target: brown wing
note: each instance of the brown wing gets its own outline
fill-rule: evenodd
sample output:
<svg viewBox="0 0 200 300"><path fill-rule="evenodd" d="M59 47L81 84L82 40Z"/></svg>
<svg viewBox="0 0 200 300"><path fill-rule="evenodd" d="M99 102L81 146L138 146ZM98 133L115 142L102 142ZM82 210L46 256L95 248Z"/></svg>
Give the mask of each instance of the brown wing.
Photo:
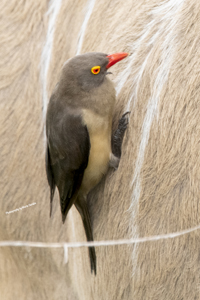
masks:
<svg viewBox="0 0 200 300"><path fill-rule="evenodd" d="M48 107L46 127L47 135L46 166L47 178L49 183L51 194L51 204L52 204L55 186L58 188L60 197L60 202L63 224L69 210L73 204L76 197L75 197L81 185L85 169L87 167L90 149L90 143L89 134L86 126L83 125L82 118L78 112L65 106L52 102Z"/></svg>

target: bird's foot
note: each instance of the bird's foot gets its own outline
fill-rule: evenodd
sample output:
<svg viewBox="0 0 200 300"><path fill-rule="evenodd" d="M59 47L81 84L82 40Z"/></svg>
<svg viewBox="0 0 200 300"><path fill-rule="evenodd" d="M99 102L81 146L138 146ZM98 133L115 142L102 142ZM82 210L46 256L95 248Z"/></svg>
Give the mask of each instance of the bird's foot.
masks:
<svg viewBox="0 0 200 300"><path fill-rule="evenodd" d="M118 156L117 158L112 152L110 156L109 166L115 169L115 171L118 167L120 158L119 160Z"/></svg>
<svg viewBox="0 0 200 300"><path fill-rule="evenodd" d="M130 112L125 112L127 113L124 113L119 121L118 126L118 127L112 138L112 151L115 157L119 158L121 157L121 148L123 140L124 135L126 130L129 123L129 118Z"/></svg>
<svg viewBox="0 0 200 300"><path fill-rule="evenodd" d="M118 129L120 127L122 129L124 129L124 132L126 130L127 126L129 123L129 117L131 112L129 111L125 113L124 113L119 121Z"/></svg>

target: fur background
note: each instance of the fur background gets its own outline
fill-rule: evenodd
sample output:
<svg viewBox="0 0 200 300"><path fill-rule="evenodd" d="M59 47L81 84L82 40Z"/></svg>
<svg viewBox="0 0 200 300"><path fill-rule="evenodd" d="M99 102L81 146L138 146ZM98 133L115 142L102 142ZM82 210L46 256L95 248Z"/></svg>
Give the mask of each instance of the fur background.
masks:
<svg viewBox="0 0 200 300"><path fill-rule="evenodd" d="M85 235L80 217L74 208L70 212L66 223L62 226L58 197L54 200L53 219L49 219L49 191L46 178L44 162L45 141L44 136L44 124L47 103L65 61L76 54L95 51L107 53L127 52L131 54L127 59L112 67L112 78L116 86L117 100L113 129L124 111L131 110L130 122L123 144L122 157L117 172L110 171L101 183L90 193L89 204L95 240L103 240L140 237L175 232L195 226L200 223L199 209L200 187L200 123L199 119L200 109L200 2L196 0L115 0L50 0L8 1L2 0L0 4L0 38L1 42L0 57L0 151L1 158L0 171L0 240L17 240L50 242L73 241L85 241ZM2 300L20 299L81 300L99 299L108 300L158 300L178 299L191 300L200 299L200 260L199 249L200 241L199 230L177 238L128 246L96 247L97 259L97 277L91 275L87 248L69 249L69 263L63 266L63 249L55 249L19 247L0 247L0 295ZM36 201L36 205L11 214L5 213Z"/></svg>

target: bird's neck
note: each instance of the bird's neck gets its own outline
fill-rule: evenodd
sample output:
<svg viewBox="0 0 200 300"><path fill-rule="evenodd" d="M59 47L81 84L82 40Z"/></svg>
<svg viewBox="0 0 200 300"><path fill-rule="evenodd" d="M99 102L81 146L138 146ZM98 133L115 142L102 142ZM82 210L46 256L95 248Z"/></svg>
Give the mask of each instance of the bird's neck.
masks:
<svg viewBox="0 0 200 300"><path fill-rule="evenodd" d="M93 111L94 113L104 117L109 116L111 116L113 112L116 99L115 90L113 82L108 78L105 78L104 82L98 87L93 88L89 91L84 91L80 89L78 90L73 91L73 92L66 87L68 86L63 87L62 97L61 97L64 101L66 106L71 106L69 107L74 108L85 109Z"/></svg>

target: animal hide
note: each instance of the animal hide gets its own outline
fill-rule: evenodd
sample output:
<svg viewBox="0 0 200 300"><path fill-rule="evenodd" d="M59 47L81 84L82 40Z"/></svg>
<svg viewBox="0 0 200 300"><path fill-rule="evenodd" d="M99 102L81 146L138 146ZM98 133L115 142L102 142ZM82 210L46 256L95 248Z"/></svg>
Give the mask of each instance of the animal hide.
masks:
<svg viewBox="0 0 200 300"><path fill-rule="evenodd" d="M110 170L104 179L89 195L88 204L92 220L94 240L126 239L171 233L196 226L200 223L199 205L200 193L200 120L200 81L200 2L196 0L148 0L106 1L84 0L1 1L0 36L1 40L0 61L0 149L1 157L0 172L1 176L0 185L0 240L14 240L52 242L77 242L86 240L79 213L73 208L70 212L66 223L62 225L57 192L53 210L53 217L49 219L49 191L45 173L44 157L45 149L44 125L48 100L56 84L64 62L77 54L96 51L106 53L129 52L131 56L112 67L110 78L115 82L117 96L113 132L120 117L125 111L130 110L130 123L123 142L122 157L117 171ZM63 249L16 247L0 247L0 295L2 300L20 299L79 300L105 299L114 300L143 300L200 299L199 284L200 265L199 254L200 237L198 231L175 238L130 245L96 247L97 261L97 276L91 275L87 248L69 248L69 264L63 265ZM6 213L34 202L37 204L12 213Z"/></svg>

